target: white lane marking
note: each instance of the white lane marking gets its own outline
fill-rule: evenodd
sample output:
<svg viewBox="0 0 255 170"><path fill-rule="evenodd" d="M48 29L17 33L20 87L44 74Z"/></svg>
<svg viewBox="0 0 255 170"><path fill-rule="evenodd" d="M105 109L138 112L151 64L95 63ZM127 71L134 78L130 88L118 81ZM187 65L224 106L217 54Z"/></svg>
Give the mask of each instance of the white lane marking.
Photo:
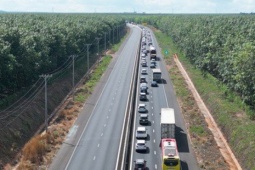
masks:
<svg viewBox="0 0 255 170"><path fill-rule="evenodd" d="M94 156L93 160L97 159L96 158L96 156Z"/></svg>
<svg viewBox="0 0 255 170"><path fill-rule="evenodd" d="M112 106L113 104L114 103L109 104Z"/></svg>
<svg viewBox="0 0 255 170"><path fill-rule="evenodd" d="M155 164L155 169L157 169L157 164Z"/></svg>
<svg viewBox="0 0 255 170"><path fill-rule="evenodd" d="M106 127L106 124L104 124L104 127Z"/></svg>
<svg viewBox="0 0 255 170"><path fill-rule="evenodd" d="M154 138L154 144L156 142Z"/></svg>
<svg viewBox="0 0 255 170"><path fill-rule="evenodd" d="M153 117L153 112L152 115Z"/></svg>
<svg viewBox="0 0 255 170"><path fill-rule="evenodd" d="M103 135L103 133L101 133L101 138Z"/></svg>
<svg viewBox="0 0 255 170"><path fill-rule="evenodd" d="M101 146L100 145L99 143L97 147Z"/></svg>
<svg viewBox="0 0 255 170"><path fill-rule="evenodd" d="M152 108L153 110L153 107Z"/></svg>
<svg viewBox="0 0 255 170"><path fill-rule="evenodd" d="M153 97L152 95L151 98Z"/></svg>
<svg viewBox="0 0 255 170"><path fill-rule="evenodd" d="M154 121L151 122L154 124Z"/></svg>
<svg viewBox="0 0 255 170"><path fill-rule="evenodd" d="M111 109L109 109L108 112L111 112Z"/></svg>
<svg viewBox="0 0 255 170"><path fill-rule="evenodd" d="M108 114L106 118L108 119L109 118Z"/></svg>
<svg viewBox="0 0 255 170"><path fill-rule="evenodd" d="M153 134L155 132L153 128Z"/></svg>
<svg viewBox="0 0 255 170"><path fill-rule="evenodd" d="M155 156L156 155L156 151L154 151Z"/></svg>

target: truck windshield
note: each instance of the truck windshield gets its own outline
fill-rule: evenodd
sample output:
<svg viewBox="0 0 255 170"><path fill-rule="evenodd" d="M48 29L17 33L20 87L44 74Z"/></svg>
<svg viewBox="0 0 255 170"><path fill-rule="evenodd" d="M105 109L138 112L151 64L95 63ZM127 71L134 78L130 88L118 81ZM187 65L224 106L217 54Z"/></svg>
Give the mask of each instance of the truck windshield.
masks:
<svg viewBox="0 0 255 170"><path fill-rule="evenodd" d="M178 160L172 159L165 159L164 162L165 165L168 166L174 166L178 165Z"/></svg>

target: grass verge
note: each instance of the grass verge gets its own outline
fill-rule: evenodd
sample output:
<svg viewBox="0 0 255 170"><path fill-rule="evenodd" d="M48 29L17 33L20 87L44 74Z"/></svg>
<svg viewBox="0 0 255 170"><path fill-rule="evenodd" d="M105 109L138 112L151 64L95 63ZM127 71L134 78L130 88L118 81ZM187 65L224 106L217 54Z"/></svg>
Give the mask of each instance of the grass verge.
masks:
<svg viewBox="0 0 255 170"><path fill-rule="evenodd" d="M196 111L193 107L191 102L189 101L191 97L186 87L185 82L174 66L172 57L176 52L178 55L180 60L188 73L201 97L204 101L228 142L243 169L250 169L255 170L254 154L255 146L255 122L249 119L249 113L255 112L244 104L239 96L228 90L229 89L208 73L205 78L200 71L192 66L188 60L185 57L181 51L173 42L170 37L158 30L154 30L154 33L158 40L164 56L166 63L171 66L169 70L172 82L173 82L177 96L185 117L189 119L201 119L195 115ZM203 124L191 123L194 121L188 120L190 124L189 131L191 138L195 135L200 137L210 135L210 133ZM170 51L166 56L165 50ZM184 113L189 110L189 115ZM192 141L195 146L197 142ZM200 147L198 145L194 147ZM207 134L203 132L208 132Z"/></svg>

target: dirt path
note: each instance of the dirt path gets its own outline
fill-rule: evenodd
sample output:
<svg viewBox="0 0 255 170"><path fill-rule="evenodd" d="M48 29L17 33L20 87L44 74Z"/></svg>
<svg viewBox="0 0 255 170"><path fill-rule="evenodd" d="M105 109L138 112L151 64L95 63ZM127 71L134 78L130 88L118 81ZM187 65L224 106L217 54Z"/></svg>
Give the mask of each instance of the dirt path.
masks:
<svg viewBox="0 0 255 170"><path fill-rule="evenodd" d="M192 82L182 65L178 59L178 57L175 53L174 58L174 60L178 67L187 84L189 89L192 93L194 97L199 108L203 114L208 125L208 127L212 133L217 144L219 148L222 155L227 163L228 163L230 170L242 170L242 169L234 155L229 146L227 142L217 125L209 111L198 93Z"/></svg>

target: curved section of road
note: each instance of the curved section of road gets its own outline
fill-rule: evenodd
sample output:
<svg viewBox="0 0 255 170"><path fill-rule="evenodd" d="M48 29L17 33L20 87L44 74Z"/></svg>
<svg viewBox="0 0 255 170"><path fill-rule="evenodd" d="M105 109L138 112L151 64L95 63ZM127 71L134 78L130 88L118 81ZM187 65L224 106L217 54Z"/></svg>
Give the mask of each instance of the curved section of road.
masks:
<svg viewBox="0 0 255 170"><path fill-rule="evenodd" d="M50 168L51 169L81 169L85 170L100 169L114 169L116 165L118 151L126 107L135 60L137 49L139 45L141 30L131 26L131 33L122 51L121 51L102 92L99 97L96 103L90 103L94 106L91 110L91 116L89 117L84 116L84 114L89 114L83 111L70 131L64 145L62 146Z"/></svg>

